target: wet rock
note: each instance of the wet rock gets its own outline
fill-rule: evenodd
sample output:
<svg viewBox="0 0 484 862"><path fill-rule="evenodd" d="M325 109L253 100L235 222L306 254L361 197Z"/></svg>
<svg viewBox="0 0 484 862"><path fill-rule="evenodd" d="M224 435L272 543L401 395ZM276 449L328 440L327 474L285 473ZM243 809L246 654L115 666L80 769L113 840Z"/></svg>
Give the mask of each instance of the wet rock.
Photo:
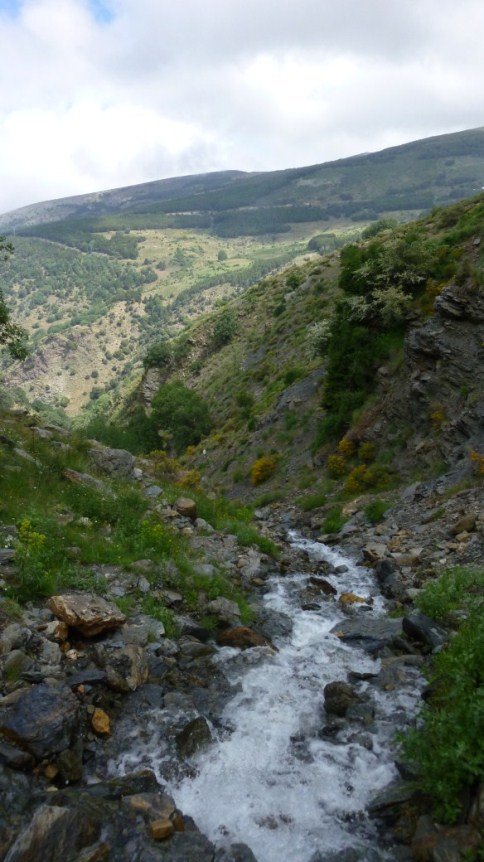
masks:
<svg viewBox="0 0 484 862"><path fill-rule="evenodd" d="M14 649L6 656L2 663L1 668L5 682L15 682L22 677L22 674L30 670L33 665L33 660L22 650Z"/></svg>
<svg viewBox="0 0 484 862"><path fill-rule="evenodd" d="M81 781L83 774L82 749L82 744L79 740L72 749L68 749L60 753L57 759L57 765L61 778L67 783L71 783Z"/></svg>
<svg viewBox="0 0 484 862"><path fill-rule="evenodd" d="M183 758L191 757L201 749L212 742L212 735L208 724L205 718L199 716L187 724L176 736L176 745L179 756Z"/></svg>
<svg viewBox="0 0 484 862"><path fill-rule="evenodd" d="M339 600L340 604L344 606L358 604L364 604L368 601L366 598L359 596L354 593L350 592L345 592L340 595Z"/></svg>
<svg viewBox="0 0 484 862"><path fill-rule="evenodd" d="M181 638L178 643L179 649L182 655L192 658L199 658L205 656L211 656L216 652L215 648L209 644L201 642L197 639L186 637L188 638Z"/></svg>
<svg viewBox="0 0 484 862"><path fill-rule="evenodd" d="M258 612L257 624L261 634L270 641L274 638L284 638L290 636L293 629L293 621L291 617L285 613L268 608L264 606Z"/></svg>
<svg viewBox="0 0 484 862"><path fill-rule="evenodd" d="M382 559L388 555L388 549L386 545L382 543L370 542L363 549L363 556L365 560L371 564L375 564Z"/></svg>
<svg viewBox="0 0 484 862"><path fill-rule="evenodd" d="M449 635L447 631L438 625L433 620L421 613L416 612L402 619L402 627L405 634L412 639L431 648L433 650L441 647L448 641Z"/></svg>
<svg viewBox="0 0 484 862"><path fill-rule="evenodd" d="M311 857L310 862L383 862L384 857L376 850L366 847L364 848L350 848L334 853L318 852Z"/></svg>
<svg viewBox="0 0 484 862"><path fill-rule="evenodd" d="M15 746L4 741L0 741L0 763L4 764L12 769L27 770L33 767L35 762L33 757L27 752L21 750Z"/></svg>
<svg viewBox="0 0 484 862"><path fill-rule="evenodd" d="M203 835L196 831L187 831L183 832L175 832L169 840L158 844L154 849L148 848L144 849L139 857L139 862L213 862L215 850L214 845Z"/></svg>
<svg viewBox="0 0 484 862"><path fill-rule="evenodd" d="M396 780L390 784L375 796L368 807L368 812L371 817L383 819L390 824L396 822L400 814L403 805L407 803L414 797L415 791L414 787L410 783L400 780Z"/></svg>
<svg viewBox="0 0 484 862"><path fill-rule="evenodd" d="M50 862L64 862L75 857L76 852L90 845L99 838L100 824L79 811L66 808L47 805L42 805L35 813L31 822L19 836L5 857L5 862L38 862L42 860Z"/></svg>
<svg viewBox="0 0 484 862"><path fill-rule="evenodd" d="M78 701L67 686L42 683L31 687L19 689L8 695L0 702L0 733L20 747L36 757L41 758L68 748L78 727L79 715Z"/></svg>
<svg viewBox="0 0 484 862"><path fill-rule="evenodd" d="M394 637L402 634L402 624L400 619L380 618L359 619L346 619L336 625L331 631L343 641L360 646L371 654L376 654L391 643Z"/></svg>
<svg viewBox="0 0 484 862"><path fill-rule="evenodd" d="M99 470L117 478L127 478L132 476L135 460L134 456L129 452L122 449L117 449L100 447L98 448L92 448L89 452L89 456Z"/></svg>
<svg viewBox="0 0 484 862"><path fill-rule="evenodd" d="M450 531L451 535L456 536L464 532L468 533L474 531L476 527L476 517L474 514L470 513L458 519L458 521L451 527Z"/></svg>
<svg viewBox="0 0 484 862"><path fill-rule="evenodd" d="M47 603L54 615L63 621L69 626L76 628L85 637L94 637L106 631L119 627L124 623L126 618L119 610L116 605L98 596L84 593L72 593L52 596Z"/></svg>
<svg viewBox="0 0 484 862"><path fill-rule="evenodd" d="M309 581L312 587L316 589L320 592L327 596L335 596L337 592L336 588L328 581L326 579L315 576L310 576Z"/></svg>
<svg viewBox="0 0 484 862"><path fill-rule="evenodd" d="M176 510L180 515L189 519L195 522L197 517L197 508L196 503L193 499L181 497L176 501L174 505Z"/></svg>
<svg viewBox="0 0 484 862"><path fill-rule="evenodd" d="M147 658L142 648L135 644L129 644L125 646L97 645L95 653L99 663L106 671L107 684L116 691L125 692L133 692L140 686L147 682L149 673Z"/></svg>
<svg viewBox="0 0 484 862"><path fill-rule="evenodd" d="M463 826L445 827L436 825L429 816L425 815L419 818L416 831L411 844L412 852L416 862L463 862L467 859L472 859L482 846L479 833L470 826Z"/></svg>
<svg viewBox="0 0 484 862"><path fill-rule="evenodd" d="M345 716L349 707L360 701L360 699L351 685L342 681L335 681L326 685L324 689L324 706L327 713L343 717Z"/></svg>
<svg viewBox="0 0 484 862"><path fill-rule="evenodd" d="M230 846L229 848L217 850L214 857L213 862L258 862L252 851L246 844L238 843Z"/></svg>
<svg viewBox="0 0 484 862"><path fill-rule="evenodd" d="M236 620L240 618L240 610L237 603L223 597L221 597L207 603L207 612L214 615L223 623L230 625Z"/></svg>
<svg viewBox="0 0 484 862"><path fill-rule="evenodd" d="M221 632L218 636L217 643L222 646L228 646L243 649L247 649L252 647L265 646L271 646L270 642L264 637L248 627L240 626Z"/></svg>

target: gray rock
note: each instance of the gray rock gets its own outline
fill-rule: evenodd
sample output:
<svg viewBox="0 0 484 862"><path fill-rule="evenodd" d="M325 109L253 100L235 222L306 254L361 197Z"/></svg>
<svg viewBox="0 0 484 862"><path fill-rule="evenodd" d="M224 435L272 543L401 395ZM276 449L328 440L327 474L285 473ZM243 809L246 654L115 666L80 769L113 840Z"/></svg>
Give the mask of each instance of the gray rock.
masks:
<svg viewBox="0 0 484 862"><path fill-rule="evenodd" d="M148 847L142 849L138 858L139 862L213 862L215 847L205 836L196 831L187 831L185 832L177 832L167 841L159 843L156 848Z"/></svg>
<svg viewBox="0 0 484 862"><path fill-rule="evenodd" d="M0 733L19 746L38 758L62 751L70 746L74 734L78 727L79 715L79 708L77 699L66 685L50 685L42 683L28 688L19 689L8 695L0 702Z"/></svg>
<svg viewBox="0 0 484 862"><path fill-rule="evenodd" d="M96 447L89 450L89 455L97 468L111 476L118 478L127 478L132 476L135 460L133 454L123 449L116 449Z"/></svg>
<svg viewBox="0 0 484 862"><path fill-rule="evenodd" d="M179 756L183 758L191 757L201 749L211 743L212 739L212 735L208 724L205 718L199 716L187 724L176 736L176 745Z"/></svg>
<svg viewBox="0 0 484 862"><path fill-rule="evenodd" d="M28 628L17 623L8 624L0 635L0 655L4 655L15 649L20 649L26 646L31 636L31 632Z"/></svg>
<svg viewBox="0 0 484 862"><path fill-rule="evenodd" d="M76 852L92 844L99 836L101 827L99 823L77 810L47 805L42 805L35 813L31 821L17 839L5 857L5 862L36 862L42 860L50 862L65 862L69 859L77 858Z"/></svg>
<svg viewBox="0 0 484 862"><path fill-rule="evenodd" d="M149 673L147 658L142 647L136 644L129 644L125 646L105 645L98 644L94 650L99 664L106 672L106 678L108 685L116 691L125 692L133 692L140 686L147 682Z"/></svg>
<svg viewBox="0 0 484 862"><path fill-rule="evenodd" d="M402 634L402 623L400 619L380 618L370 618L347 619L340 622L332 629L332 633L337 634L342 641L357 645L371 654L375 654L391 643L394 637Z"/></svg>
<svg viewBox="0 0 484 862"><path fill-rule="evenodd" d="M222 597L221 597L208 603L207 608L207 612L214 615L222 622L229 624L233 622L236 619L240 618L240 610L237 603Z"/></svg>
<svg viewBox="0 0 484 862"><path fill-rule="evenodd" d="M340 717L344 717L350 707L359 702L360 699L353 688L348 683L341 681L335 681L328 684L324 688L324 705L326 712Z"/></svg>
<svg viewBox="0 0 484 862"><path fill-rule="evenodd" d="M144 489L144 494L150 499L155 499L159 497L163 493L163 489L157 485L151 485Z"/></svg>
<svg viewBox="0 0 484 862"><path fill-rule="evenodd" d="M449 640L449 633L437 624L430 618L420 612L416 612L402 619L402 627L405 634L412 639L431 648L433 650L440 648Z"/></svg>

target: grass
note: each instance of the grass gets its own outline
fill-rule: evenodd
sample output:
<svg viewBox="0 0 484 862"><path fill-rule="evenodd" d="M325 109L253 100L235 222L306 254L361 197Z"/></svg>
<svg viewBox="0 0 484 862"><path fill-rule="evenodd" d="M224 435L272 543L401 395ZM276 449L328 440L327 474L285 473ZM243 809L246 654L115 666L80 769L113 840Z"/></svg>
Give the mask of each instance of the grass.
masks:
<svg viewBox="0 0 484 862"><path fill-rule="evenodd" d="M374 500L365 507L364 510L365 515L369 522L374 525L379 523L383 520L385 515L391 504L383 500Z"/></svg>
<svg viewBox="0 0 484 862"><path fill-rule="evenodd" d="M482 740L482 729L484 722L484 701L483 696L484 670L482 660L484 652L484 618L483 614L484 570L464 567L446 570L436 582L428 584L417 599L420 609L439 621L445 620L452 611L459 609L465 612L466 618L446 648L436 655L431 675L432 697L420 716L420 725L408 734L403 743L404 754L417 771L419 788L432 800L434 817L449 823L457 821L467 804L469 793L482 776L484 769L484 748Z"/></svg>
<svg viewBox="0 0 484 862"><path fill-rule="evenodd" d="M327 498L326 494L322 492L316 492L297 498L296 501L299 506L304 512L308 512L325 505Z"/></svg>
<svg viewBox="0 0 484 862"><path fill-rule="evenodd" d="M325 518L322 524L322 528L325 533L338 533L342 528L346 521L345 517L342 514L341 507L333 507Z"/></svg>

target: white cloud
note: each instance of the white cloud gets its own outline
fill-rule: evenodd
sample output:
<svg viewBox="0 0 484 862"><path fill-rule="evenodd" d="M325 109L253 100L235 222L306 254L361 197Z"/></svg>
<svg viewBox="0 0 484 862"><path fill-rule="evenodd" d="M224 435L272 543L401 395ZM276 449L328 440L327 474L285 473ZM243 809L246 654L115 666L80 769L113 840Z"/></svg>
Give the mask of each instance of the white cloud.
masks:
<svg viewBox="0 0 484 862"><path fill-rule="evenodd" d="M23 0L16 16L0 15L0 77L11 84L0 91L0 212L38 200L180 174L225 168L267 169L314 163L430 135L483 124L481 86L484 75L484 53L480 42L484 26L484 4L479 0L462 0L458 6L451 0L339 0L182 0L106 0L113 17L95 16L88 0Z"/></svg>

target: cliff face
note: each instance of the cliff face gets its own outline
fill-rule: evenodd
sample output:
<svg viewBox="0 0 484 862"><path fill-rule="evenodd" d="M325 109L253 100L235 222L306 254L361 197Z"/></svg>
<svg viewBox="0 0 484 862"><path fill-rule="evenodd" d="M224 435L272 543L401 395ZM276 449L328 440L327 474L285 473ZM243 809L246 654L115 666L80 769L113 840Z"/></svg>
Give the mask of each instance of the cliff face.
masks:
<svg viewBox="0 0 484 862"><path fill-rule="evenodd" d="M379 444L405 438L405 444L397 458L397 465L410 470L413 465L443 463L457 472L467 469L469 452L482 448L484 435L484 292L469 281L465 285L449 284L436 299L434 313L426 322L418 324L409 329L404 342L404 361L400 371L390 383L382 383L383 397L376 406L365 415L363 422L367 436Z"/></svg>

